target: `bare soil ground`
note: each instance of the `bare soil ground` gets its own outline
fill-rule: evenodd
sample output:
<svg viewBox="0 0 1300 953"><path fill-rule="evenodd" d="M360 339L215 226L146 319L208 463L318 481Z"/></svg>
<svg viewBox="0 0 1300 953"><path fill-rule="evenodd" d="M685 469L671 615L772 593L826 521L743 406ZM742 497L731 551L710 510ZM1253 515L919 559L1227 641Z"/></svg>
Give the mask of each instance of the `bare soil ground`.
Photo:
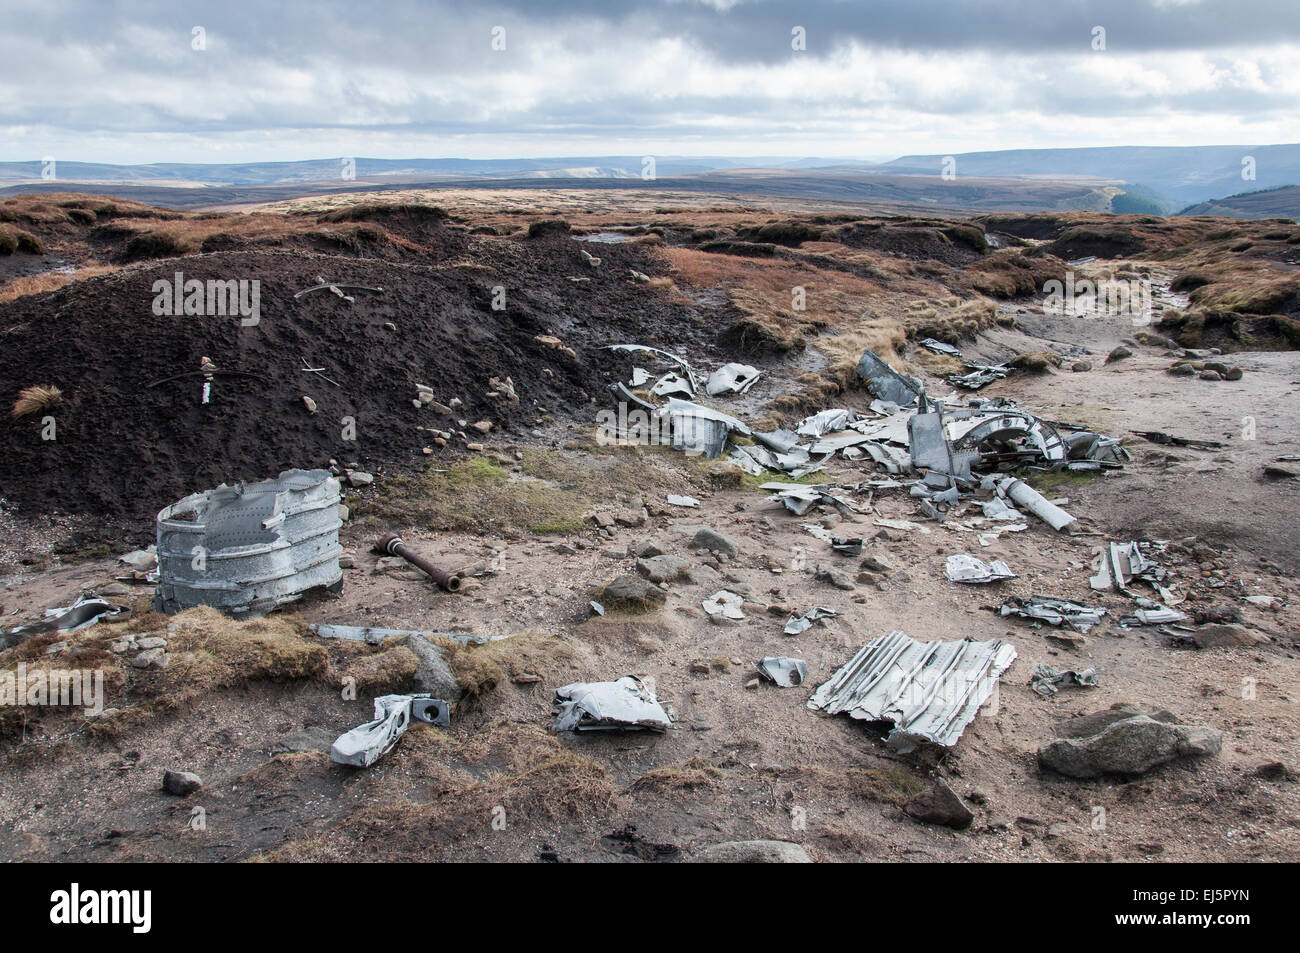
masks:
<svg viewBox="0 0 1300 953"><path fill-rule="evenodd" d="M54 709L7 711L0 740L0 857L7 859L680 861L719 841L764 838L798 841L818 860L1295 860L1300 858L1300 785L1293 777L1300 712L1300 623L1295 512L1300 481L1265 479L1264 464L1300 449L1296 351L1235 350L1239 382L1169 376L1167 349L1137 343L1132 323L1047 317L1032 298L980 303L962 283L965 267L925 257L915 228L897 253L819 242L768 263L676 246L647 261L673 288L603 287L580 306L555 279L552 246L497 236L523 264L539 313L570 313L559 333L583 356L573 386L604 384L600 312L635 314L645 293L662 301L631 334L680 315L687 353L707 366L741 356L715 337L742 308L780 340L803 338L803 346L742 356L770 372L745 399L717 404L750 419L789 420L825 406L865 407L870 396L835 375L845 356L866 345L897 353L936 395L949 392L938 363L907 340L919 327L954 329L966 354L996 361L1033 350L1069 355L1063 367L993 383L980 396L1009 396L1045 418L1083 423L1116 436L1148 430L1223 442L1210 452L1126 438L1133 461L1104 475L1037 481L1087 524L1084 535L1057 534L1038 520L982 549L970 533L939 524L881 534L876 518L915 519L915 504L900 493L876 495L873 512L851 519L820 516L895 566L844 591L815 578L819 564L857 575L859 560L839 556L737 473L660 449L603 448L591 440L591 405L557 392L540 423L524 416L481 438L487 452L440 451L427 471L386 456L377 486L354 494L342 541L356 558L339 595L319 594L262 622L232 626L192 612L170 620L147 613L149 586L133 586L131 620L33 640L0 656L0 668L93 660L112 670L106 720ZM808 711L807 697L867 640L897 628L918 639L1007 638L1019 652L997 695L944 757L893 754L882 744L880 728ZM446 730L416 724L385 759L363 772L330 764L326 750L336 735L370 718L371 696L411 688L412 663L402 649L326 642L304 634L305 623L325 621L510 637L449 653L465 695ZM104 512L56 516L38 503L2 512L0 617L7 628L113 579L138 534L104 542ZM1078 781L1040 769L1034 754L1060 720L1125 702L1161 708L1224 733L1219 757L1166 765L1141 776ZM1144 537L1175 541L1161 560L1191 614L1229 605L1264 641L1250 649L1181 649L1154 629L1119 627L1132 602L1088 587L1095 545ZM555 735L549 728L556 687L628 674L649 678L675 722L667 734ZM636 567L635 549L647 543L690 560L696 579L669 583L662 610L595 618L588 604L600 586ZM1050 594L1107 606L1112 614L1073 648L1045 629L990 612L1008 595ZM443 566L485 568L459 596L378 566L369 545L390 526ZM900 804L941 777L977 815L965 832L918 823ZM163 673L131 669L104 648L125 629L167 635L175 660ZM955 551L1006 560L1018 578L990 586L959 586L943 578L944 558ZM1100 671L1100 685L1041 699L1026 683L1034 662ZM798 688L747 687L763 655L805 658L810 677ZM721 586L745 593L744 622L713 625L700 603ZM819 291L809 314L772 302L791 276L766 269L798 269ZM736 540L739 555L722 563L687 548L700 525ZM842 615L793 638L781 634L789 611L831 605ZM171 502L143 466L117 492L145 497L140 514ZM204 788L184 799L159 790L165 769L196 771ZM201 489L239 453L207 447L211 462L186 489ZM874 477L868 466L836 461L828 475L851 483ZM564 517L564 531L538 529L527 511L544 506ZM609 260L633 267L656 247L622 244ZM650 515L598 531L586 516L640 513ZM698 496L698 511L665 506L667 492ZM1178 269L1160 258L1129 260L1164 277ZM35 318L37 305L22 297L6 317ZM1106 353L1127 340L1134 356L1104 364ZM415 269L399 258L347 267ZM349 675L365 688L354 701L340 696ZM1276 596L1276 610L1246 602L1246 595ZM314 266L304 262L282 279L285 289ZM392 414L415 411L394 391ZM390 311L399 327L421 310ZM337 328L323 311L312 325Z"/></svg>

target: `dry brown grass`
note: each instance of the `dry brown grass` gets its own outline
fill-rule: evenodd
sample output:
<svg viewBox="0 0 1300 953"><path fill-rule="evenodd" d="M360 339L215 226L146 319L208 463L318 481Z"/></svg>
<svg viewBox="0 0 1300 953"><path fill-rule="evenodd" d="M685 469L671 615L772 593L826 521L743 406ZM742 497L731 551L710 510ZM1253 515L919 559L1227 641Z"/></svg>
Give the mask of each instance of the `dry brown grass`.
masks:
<svg viewBox="0 0 1300 953"><path fill-rule="evenodd" d="M62 391L55 385L32 385L21 390L11 410L11 416L15 419L34 414L43 413L61 404L62 400Z"/></svg>
<svg viewBox="0 0 1300 953"><path fill-rule="evenodd" d="M355 808L332 829L328 840L314 836L288 844L256 859L274 861L407 858L444 859L466 841L487 841L493 837L492 819L499 815L510 829L524 822L573 822L611 815L620 802L617 786L604 764L570 750L540 726L496 721L486 724L466 740L457 740L428 726L414 725L380 768L356 779L366 787ZM419 777L427 793L419 802L410 799L409 778ZM288 766L305 773L317 770L310 759Z"/></svg>
<svg viewBox="0 0 1300 953"><path fill-rule="evenodd" d="M112 266L92 261L82 265L71 271L49 271L34 275L18 277L0 286L0 303L12 300L28 295L53 291L72 283L105 274L117 270Z"/></svg>
<svg viewBox="0 0 1300 953"><path fill-rule="evenodd" d="M666 766L649 770L636 779L631 786L632 791L663 793L677 791L716 787L725 776L725 772L710 759L703 757L694 757L684 763Z"/></svg>
<svg viewBox="0 0 1300 953"><path fill-rule="evenodd" d="M437 640L447 653L449 666L470 702L480 699L511 678L526 673L547 676L569 668L578 657L578 650L569 640L539 632L525 632L479 645L464 645L448 640Z"/></svg>

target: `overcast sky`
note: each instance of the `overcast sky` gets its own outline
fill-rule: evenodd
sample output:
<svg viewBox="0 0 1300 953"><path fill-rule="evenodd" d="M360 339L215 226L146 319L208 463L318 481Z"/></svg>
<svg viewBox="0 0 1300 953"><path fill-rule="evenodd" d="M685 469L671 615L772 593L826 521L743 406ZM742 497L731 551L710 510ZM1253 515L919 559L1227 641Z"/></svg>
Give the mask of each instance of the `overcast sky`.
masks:
<svg viewBox="0 0 1300 953"><path fill-rule="evenodd" d="M584 0L424 0L188 3L51 0L27 4L0 0L0 160L239 162L344 156L490 158L613 154L890 157L906 154L1056 146L1253 144L1300 142L1300 0L674 0L631 2ZM1104 28L1105 50L1094 49L1096 27ZM801 27L807 49L791 48Z"/></svg>

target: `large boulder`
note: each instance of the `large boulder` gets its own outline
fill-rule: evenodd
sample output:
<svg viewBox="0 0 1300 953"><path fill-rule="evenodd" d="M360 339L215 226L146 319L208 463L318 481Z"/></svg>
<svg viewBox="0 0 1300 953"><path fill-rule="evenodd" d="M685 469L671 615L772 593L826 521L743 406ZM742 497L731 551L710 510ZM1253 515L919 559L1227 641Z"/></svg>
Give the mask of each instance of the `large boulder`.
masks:
<svg viewBox="0 0 1300 953"><path fill-rule="evenodd" d="M666 593L654 583L640 576L632 574L625 574L618 577L604 587L599 596L599 600L606 608L616 611L635 613L650 612L662 607L666 601Z"/></svg>
<svg viewBox="0 0 1300 953"><path fill-rule="evenodd" d="M706 527L700 529L695 535L690 545L692 549L698 549L705 550L728 557L734 557L738 552L738 545L731 539L711 529Z"/></svg>
<svg viewBox="0 0 1300 953"><path fill-rule="evenodd" d="M1130 706L1119 706L1108 711L1069 720L1058 725L1058 737L1039 748L1038 759L1041 766L1071 777L1091 778L1109 774L1141 774L1159 765L1181 758L1212 756L1222 749L1222 734L1208 727L1179 724L1168 711L1143 712Z"/></svg>
<svg viewBox="0 0 1300 953"><path fill-rule="evenodd" d="M653 583L670 582L687 576L690 565L689 561L681 557L670 555L657 555L637 560L637 571Z"/></svg>

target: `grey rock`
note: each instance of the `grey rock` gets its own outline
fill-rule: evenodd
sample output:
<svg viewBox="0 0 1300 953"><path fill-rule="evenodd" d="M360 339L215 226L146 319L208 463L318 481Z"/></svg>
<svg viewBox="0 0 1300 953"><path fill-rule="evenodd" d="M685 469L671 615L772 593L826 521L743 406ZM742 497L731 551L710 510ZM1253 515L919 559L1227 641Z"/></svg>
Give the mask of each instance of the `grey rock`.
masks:
<svg viewBox="0 0 1300 953"><path fill-rule="evenodd" d="M1141 774L1157 766L1180 758L1213 756L1222 748L1222 733L1205 726L1193 726L1159 721L1143 713L1116 720L1098 733L1081 737L1058 738L1039 748L1038 757L1040 765L1071 777L1090 778L1108 774Z"/></svg>
<svg viewBox="0 0 1300 953"><path fill-rule="evenodd" d="M648 580L637 575L627 574L618 577L604 587L599 599L607 609L639 613L653 611L663 606L666 601L666 593L655 584Z"/></svg>
<svg viewBox="0 0 1300 953"><path fill-rule="evenodd" d="M691 544L691 549L703 549L730 557L734 557L739 551L738 545L726 536L706 527L699 530L695 535Z"/></svg>
<svg viewBox="0 0 1300 953"><path fill-rule="evenodd" d="M1132 351L1121 344L1112 350L1106 359L1106 363L1121 360L1132 356Z"/></svg>
<svg viewBox="0 0 1300 953"><path fill-rule="evenodd" d="M1241 647L1254 646L1263 639L1243 627L1229 624L1214 623L1198 626L1191 636L1197 647L1201 649Z"/></svg>
<svg viewBox="0 0 1300 953"><path fill-rule="evenodd" d="M861 569L873 572L887 574L894 570L894 565L884 553L873 553L864 558L860 567Z"/></svg>
<svg viewBox="0 0 1300 953"><path fill-rule="evenodd" d="M347 474L347 479L350 486L355 487L361 487L368 486L374 483L374 476L368 472L356 470L350 470Z"/></svg>
<svg viewBox="0 0 1300 953"><path fill-rule="evenodd" d="M826 582L839 589L848 591L854 589L855 585L852 579L845 573L835 569L819 567L816 573L816 579Z"/></svg>
<svg viewBox="0 0 1300 953"><path fill-rule="evenodd" d="M200 777L194 773L173 771L164 772L163 781L163 789L168 793L178 796L186 796L202 788L202 782Z"/></svg>
<svg viewBox="0 0 1300 953"><path fill-rule="evenodd" d="M812 863L812 859L801 845L792 842L769 840L750 840L718 843L706 848L692 858L690 862L701 863Z"/></svg>
<svg viewBox="0 0 1300 953"><path fill-rule="evenodd" d="M1190 377L1195 375L1196 371L1193 365L1189 363L1180 363L1172 365L1168 370L1168 373L1175 376L1185 376Z"/></svg>
<svg viewBox="0 0 1300 953"><path fill-rule="evenodd" d="M712 567L707 565L698 565L688 569L687 574L691 583L708 587L716 587L721 585L723 581L723 575Z"/></svg>
<svg viewBox="0 0 1300 953"><path fill-rule="evenodd" d="M1087 361L1079 361L1072 364L1071 368L1072 372L1090 372L1093 368L1092 363Z"/></svg>
<svg viewBox="0 0 1300 953"><path fill-rule="evenodd" d="M165 669L169 663L170 657L163 648L153 648L141 652L132 659L131 663L133 667L140 669Z"/></svg>
<svg viewBox="0 0 1300 953"><path fill-rule="evenodd" d="M690 565L688 561L680 557L671 555L659 555L637 560L637 571L651 581L657 583L674 581L687 576Z"/></svg>
<svg viewBox="0 0 1300 953"><path fill-rule="evenodd" d="M429 693L435 698L442 699L454 704L461 699L462 690L449 665L444 650L421 635L413 634L407 638L406 645L417 658L419 663L414 679L420 691Z"/></svg>
<svg viewBox="0 0 1300 953"><path fill-rule="evenodd" d="M157 649L166 647L167 643L166 639L158 636L149 636L136 639L136 644L139 649L144 650Z"/></svg>

